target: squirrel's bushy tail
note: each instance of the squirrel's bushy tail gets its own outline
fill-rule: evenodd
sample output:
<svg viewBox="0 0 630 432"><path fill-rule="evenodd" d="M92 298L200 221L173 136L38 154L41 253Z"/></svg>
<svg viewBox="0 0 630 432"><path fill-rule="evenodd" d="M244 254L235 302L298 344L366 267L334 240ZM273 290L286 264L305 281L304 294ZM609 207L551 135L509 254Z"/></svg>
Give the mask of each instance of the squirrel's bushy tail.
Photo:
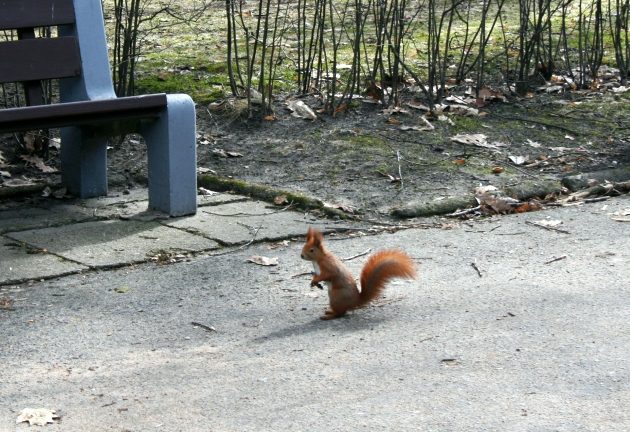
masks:
<svg viewBox="0 0 630 432"><path fill-rule="evenodd" d="M397 250L382 250L370 256L361 273L360 280L361 285L360 302L356 307L362 307L379 296L389 281L395 278L416 278L416 272L415 266L411 258L404 252Z"/></svg>

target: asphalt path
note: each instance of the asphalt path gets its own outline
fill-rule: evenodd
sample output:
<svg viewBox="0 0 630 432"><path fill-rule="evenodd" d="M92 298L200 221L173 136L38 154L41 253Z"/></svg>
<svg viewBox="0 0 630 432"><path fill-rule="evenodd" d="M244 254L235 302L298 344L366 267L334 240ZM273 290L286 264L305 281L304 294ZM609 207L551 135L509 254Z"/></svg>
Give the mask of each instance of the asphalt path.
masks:
<svg viewBox="0 0 630 432"><path fill-rule="evenodd" d="M44 429L52 431L507 431L627 432L630 428L630 226L624 213L630 210L629 196L608 201L472 222L443 221L443 226L329 240L329 248L343 258L386 247L400 247L413 256L420 270L419 280L394 282L376 304L331 322L318 319L326 305L326 292L309 287L309 264L299 258L300 237L281 245L266 241L216 256L199 256L167 266L149 263L0 287L0 298L11 299L11 308L0 308L0 431L27 430L29 425L15 422L23 408L51 408L60 417ZM261 266L246 260L254 255L278 258L278 266ZM361 255L347 263L357 274L366 257Z"/></svg>

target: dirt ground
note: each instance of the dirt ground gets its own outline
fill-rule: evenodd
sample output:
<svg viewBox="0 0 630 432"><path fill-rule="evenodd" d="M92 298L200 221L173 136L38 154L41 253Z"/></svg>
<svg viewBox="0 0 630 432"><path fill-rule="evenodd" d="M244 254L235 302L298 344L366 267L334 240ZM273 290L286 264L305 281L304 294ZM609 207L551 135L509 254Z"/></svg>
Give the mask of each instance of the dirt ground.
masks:
<svg viewBox="0 0 630 432"><path fill-rule="evenodd" d="M386 111L374 104L359 102L350 110L335 117L321 116L314 121L293 117L283 101L277 101L274 121L246 120L239 110L221 110L198 104L198 166L203 172L305 194L369 219L386 217L392 209L410 202L467 194L480 185L492 185L504 189L524 184L554 181L571 174L630 165L630 122L628 93L598 92L571 92L551 95L543 93L526 98L491 102L480 110L480 116L458 113L451 107L444 111L442 119L431 119L434 130L418 130L428 126L421 118L426 112L413 107L420 103L409 96L398 112ZM146 185L145 143L138 137L129 137L122 142L113 142L109 152L109 182L112 189L131 188ZM21 183L52 183L52 199L60 179L59 173L44 173L31 162L23 161L26 151L13 135L4 135L0 141L0 151L4 158L1 192ZM458 135L483 134L488 138L480 145L459 143L451 139ZM59 169L57 149L52 148L46 165ZM304 99L307 104L317 108L315 101ZM10 193L12 200L25 199Z"/></svg>

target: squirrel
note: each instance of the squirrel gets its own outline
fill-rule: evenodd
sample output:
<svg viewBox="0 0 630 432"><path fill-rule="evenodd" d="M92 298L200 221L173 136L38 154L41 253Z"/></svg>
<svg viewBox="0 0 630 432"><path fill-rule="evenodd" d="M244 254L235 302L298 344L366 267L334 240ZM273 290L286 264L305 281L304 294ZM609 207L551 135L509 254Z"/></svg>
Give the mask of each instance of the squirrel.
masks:
<svg viewBox="0 0 630 432"><path fill-rule="evenodd" d="M301 253L301 258L312 262L315 271L310 286L319 286L319 282L326 282L328 287L329 307L320 319L327 320L338 318L344 315L347 311L364 307L379 296L389 281L394 278L416 278L416 270L412 259L404 252L397 250L385 250L379 251L369 257L361 272L360 279L361 291L359 291L353 275L340 259L324 247L322 232L309 227L307 234L306 241Z"/></svg>

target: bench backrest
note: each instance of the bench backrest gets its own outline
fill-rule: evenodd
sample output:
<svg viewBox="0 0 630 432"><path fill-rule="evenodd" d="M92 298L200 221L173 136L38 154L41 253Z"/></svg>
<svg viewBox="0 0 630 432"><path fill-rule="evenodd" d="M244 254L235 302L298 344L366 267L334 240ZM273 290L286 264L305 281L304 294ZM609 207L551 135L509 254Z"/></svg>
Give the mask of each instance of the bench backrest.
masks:
<svg viewBox="0 0 630 432"><path fill-rule="evenodd" d="M0 0L0 30L12 30L17 31L18 40L0 42L0 83L11 82L23 82L28 105L41 104L41 80L60 79L60 93L62 101L70 101L103 99L115 97L112 84L107 53L107 48L100 0ZM45 38L37 38L35 32L36 27L58 27L57 37Z"/></svg>

